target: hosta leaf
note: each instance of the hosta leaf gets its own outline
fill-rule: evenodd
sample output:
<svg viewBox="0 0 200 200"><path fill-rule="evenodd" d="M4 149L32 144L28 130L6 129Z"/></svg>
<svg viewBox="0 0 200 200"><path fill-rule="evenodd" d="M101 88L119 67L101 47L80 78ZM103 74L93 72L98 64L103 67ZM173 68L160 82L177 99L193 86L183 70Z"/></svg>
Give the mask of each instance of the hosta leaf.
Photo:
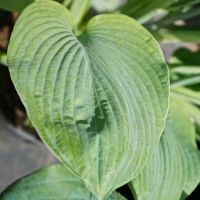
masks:
<svg viewBox="0 0 200 200"><path fill-rule="evenodd" d="M118 187L124 184L138 174L151 154L159 140L164 124L168 103L168 71L158 45L151 35L133 19L119 14L97 16L88 23L84 32L77 37L73 32L73 24L70 14L64 6L52 1L41 0L34 3L24 10L15 27L10 42L8 53L8 60L11 76L32 121L44 141L57 156L73 173L82 178L88 189L100 199L109 194Z"/></svg>
<svg viewBox="0 0 200 200"><path fill-rule="evenodd" d="M134 192L137 196L137 200L179 200L183 193L190 194L194 189L200 181L200 154L196 147L194 125L188 115L187 111L184 106L186 104L176 99L172 99L170 106L170 110L165 129L163 134L158 148L154 153L150 162L140 176L139 176L131 182L131 186L134 188Z"/></svg>
<svg viewBox="0 0 200 200"><path fill-rule="evenodd" d="M10 11L21 11L28 5L34 1L35 0L0 0L0 8L3 9Z"/></svg>
<svg viewBox="0 0 200 200"><path fill-rule="evenodd" d="M59 164L60 165L55 165L38 171L30 175L23 178L12 185L7 189L0 195L0 200L28 200L26 199L35 200L76 200L97 200L87 189L84 185L82 181L67 171L63 166ZM114 192L105 200L124 200L126 199L116 192Z"/></svg>

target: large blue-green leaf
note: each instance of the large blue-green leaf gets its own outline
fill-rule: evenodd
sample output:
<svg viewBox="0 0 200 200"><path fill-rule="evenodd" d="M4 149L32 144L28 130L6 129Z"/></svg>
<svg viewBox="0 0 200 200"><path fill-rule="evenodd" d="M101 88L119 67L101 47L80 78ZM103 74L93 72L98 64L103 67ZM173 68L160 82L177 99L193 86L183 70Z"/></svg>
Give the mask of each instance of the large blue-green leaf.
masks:
<svg viewBox="0 0 200 200"><path fill-rule="evenodd" d="M12 79L33 123L43 140L57 156L73 173L82 178L88 189L100 199L109 194L118 187L126 183L136 176L145 165L158 142L162 132L167 112L169 90L168 71L158 44L151 35L144 28L131 18L118 14L110 14L97 16L90 21L81 35L75 35L73 29L73 22L69 12L65 7L53 1L41 0L34 3L24 10L15 27L10 42L8 52L8 63Z"/></svg>
<svg viewBox="0 0 200 200"><path fill-rule="evenodd" d="M131 186L138 200L179 200L183 193L190 194L195 188L200 181L200 153L197 149L195 141L195 131L193 123L188 115L188 111L186 107L185 108L185 103L176 99L172 99L170 106L170 110L165 129L160 142L159 146L152 156L151 160L142 173L135 179L131 182Z"/></svg>
<svg viewBox="0 0 200 200"><path fill-rule="evenodd" d="M82 181L70 173L61 165L56 165L37 171L32 174L21 179L6 189L0 196L0 200L29 200L27 199L34 200L97 200L87 189L84 185ZM126 199L116 192L114 192L107 198L104 200L124 200Z"/></svg>

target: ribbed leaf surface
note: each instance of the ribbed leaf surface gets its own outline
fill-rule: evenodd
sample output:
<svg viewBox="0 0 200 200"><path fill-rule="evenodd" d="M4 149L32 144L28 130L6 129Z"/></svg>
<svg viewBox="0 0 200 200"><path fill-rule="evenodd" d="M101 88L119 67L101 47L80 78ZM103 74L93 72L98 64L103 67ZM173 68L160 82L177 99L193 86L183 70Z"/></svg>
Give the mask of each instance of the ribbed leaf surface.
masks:
<svg viewBox="0 0 200 200"><path fill-rule="evenodd" d="M151 35L133 19L122 15L101 15L94 18L90 21L81 35L76 36L73 31L73 24L70 14L64 6L52 1L42 0L34 3L23 12L14 29L8 51L8 60L11 76L32 121L44 141L63 163L75 174L81 177L91 192L101 199L108 194L129 181L138 174L151 154L159 140L164 125L168 104L168 71L159 47Z"/></svg>
<svg viewBox="0 0 200 200"><path fill-rule="evenodd" d="M179 100L173 99L171 102L169 115L166 124L165 130L162 136L160 144L158 148L153 155L150 162L140 176L139 176L131 182L133 188L138 200L179 200L184 193L189 194L192 192L200 181L200 154L196 147L195 138L195 134L194 125L191 120L185 108L185 103L183 103Z"/></svg>
<svg viewBox="0 0 200 200"><path fill-rule="evenodd" d="M33 174L23 178L12 185L7 189L0 195L0 200L58 200L97 200L87 189L84 185L78 178L71 174L61 165L56 165L51 167L43 169L34 173ZM124 200L126 199L116 192L115 192L105 200Z"/></svg>

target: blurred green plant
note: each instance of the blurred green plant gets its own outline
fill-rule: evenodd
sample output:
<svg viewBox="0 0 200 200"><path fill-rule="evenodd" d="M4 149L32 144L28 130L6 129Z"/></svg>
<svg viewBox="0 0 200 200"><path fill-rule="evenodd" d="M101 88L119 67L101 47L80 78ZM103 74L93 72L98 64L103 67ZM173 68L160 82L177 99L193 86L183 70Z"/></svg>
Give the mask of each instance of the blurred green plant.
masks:
<svg viewBox="0 0 200 200"><path fill-rule="evenodd" d="M1 51L0 52L0 64L5 65L3 66L7 66L7 56L5 52Z"/></svg>

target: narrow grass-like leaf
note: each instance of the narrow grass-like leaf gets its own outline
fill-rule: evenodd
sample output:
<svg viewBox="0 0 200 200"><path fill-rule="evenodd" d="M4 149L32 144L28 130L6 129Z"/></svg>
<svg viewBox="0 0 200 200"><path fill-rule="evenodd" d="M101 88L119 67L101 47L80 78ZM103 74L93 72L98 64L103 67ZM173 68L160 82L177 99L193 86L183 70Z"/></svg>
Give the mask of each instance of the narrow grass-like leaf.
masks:
<svg viewBox="0 0 200 200"><path fill-rule="evenodd" d="M185 7L189 7L189 8L195 5L196 4L200 3L200 0L180 0L176 1L173 1L175 2L171 5L171 9L177 10L182 9Z"/></svg>
<svg viewBox="0 0 200 200"><path fill-rule="evenodd" d="M67 7L68 6L71 4L72 0L63 0L62 3L63 5Z"/></svg>
<svg viewBox="0 0 200 200"><path fill-rule="evenodd" d="M110 14L97 16L88 23L84 32L80 35L76 36L73 31L73 22L69 12L65 7L53 1L39 0L34 3L24 10L15 27L10 42L8 52L8 63L12 79L33 123L43 140L57 156L73 173L82 178L88 189L100 199L111 193L118 187L126 183L136 176L144 166L158 143L162 132L168 107L169 84L167 67L159 46L150 33L134 20L126 16L118 14Z"/></svg>
<svg viewBox="0 0 200 200"><path fill-rule="evenodd" d="M200 84L200 75L196 75L198 76L195 76L188 78L177 81L171 84L171 88L175 88L180 87L192 85L196 84Z"/></svg>
<svg viewBox="0 0 200 200"><path fill-rule="evenodd" d="M160 142L159 146L153 155L150 162L140 176L133 180L130 184L138 200L178 200L182 197L182 193L189 194L192 192L200 181L200 153L197 149L195 139L195 134L194 125L188 115L187 111L184 106L186 104L176 99L172 99L170 106L170 110L165 129Z"/></svg>
<svg viewBox="0 0 200 200"><path fill-rule="evenodd" d="M181 26L180 26L171 26L165 29L164 28L159 30L158 32L154 32L154 36L160 41L165 42L181 42L179 41L192 42L199 43L200 41L199 35L200 33L200 27Z"/></svg>
<svg viewBox="0 0 200 200"><path fill-rule="evenodd" d="M182 87L178 87L180 88L172 88L171 91L171 95L181 99L183 100L197 105L200 106L200 93L199 91L195 91Z"/></svg>
<svg viewBox="0 0 200 200"><path fill-rule="evenodd" d="M146 0L128 0L128 1L125 5L120 8L121 12L130 16L134 18L138 18L142 17L150 12L151 12L156 9L161 8L165 8L167 7L175 1L176 0L164 0L166 1L158 0L152 0L154 1Z"/></svg>
<svg viewBox="0 0 200 200"><path fill-rule="evenodd" d="M86 14L89 9L91 4L91 0L74 0L71 4L70 10L72 15L73 21L75 26L79 25L81 21Z"/></svg>
<svg viewBox="0 0 200 200"><path fill-rule="evenodd" d="M180 63L180 65L175 67L170 70L170 73L175 73L183 75L200 75L200 66L191 66L183 65L183 67Z"/></svg>
<svg viewBox="0 0 200 200"><path fill-rule="evenodd" d="M184 87L182 86L187 87L195 92L200 92L200 51L192 51L188 49L182 48L180 48L174 53L172 57L169 61L170 70L171 78L171 88Z"/></svg>
<svg viewBox="0 0 200 200"><path fill-rule="evenodd" d="M184 12L183 13L183 9L177 10L179 11L174 11L170 12L157 23L156 22L156 26L161 27L167 26L173 24L174 24L175 21L180 20L184 20L192 18L199 15L200 13L200 8L196 5L197 6L193 7L190 9Z"/></svg>
<svg viewBox="0 0 200 200"><path fill-rule="evenodd" d="M59 164L37 171L32 174L21 179L12 185L3 192L0 196L0 200L29 200L27 199L34 200L97 200L86 188L81 180L70 173L61 165ZM124 200L126 199L116 192L114 193L104 200Z"/></svg>

